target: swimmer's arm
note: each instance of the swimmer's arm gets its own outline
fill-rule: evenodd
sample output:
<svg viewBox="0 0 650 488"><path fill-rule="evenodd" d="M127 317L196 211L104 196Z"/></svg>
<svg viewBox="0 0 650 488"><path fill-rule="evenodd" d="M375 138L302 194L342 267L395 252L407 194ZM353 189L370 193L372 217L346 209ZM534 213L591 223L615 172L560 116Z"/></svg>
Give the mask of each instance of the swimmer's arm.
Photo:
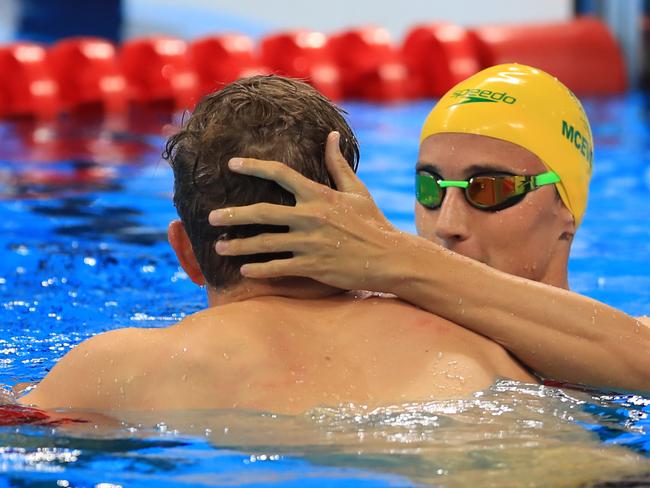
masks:
<svg viewBox="0 0 650 488"><path fill-rule="evenodd" d="M607 305L573 292L510 275L449 251L421 238L404 235L399 251L384 261L385 289L401 298L462 325L501 344L525 364L543 377L561 381L617 390L650 392L650 326L647 319L639 320Z"/></svg>
<svg viewBox="0 0 650 488"><path fill-rule="evenodd" d="M42 381L26 395L19 399L19 403L38 407L43 409L64 408L89 409L111 409L118 395L124 373L121 359L130 356L129 352L135 342L139 329L122 329L97 335L76 346L62 358L57 363Z"/></svg>
<svg viewBox="0 0 650 488"><path fill-rule="evenodd" d="M380 212L366 188L350 168L338 149L339 138L333 132L327 139L326 164L338 191L311 181L281 163L246 159L230 167L234 171L275 181L296 196L296 207L263 204L226 209L211 213L210 220L213 225L273 224L290 226L290 233L264 235L220 243L216 251L223 255L235 255L287 251L295 253L293 258L246 265L241 273L251 278L269 278L283 276L305 276L343 289L363 289L388 292L500 343L521 361L542 376L562 381L616 389L650 391L650 326L609 306L575 293L508 275L448 251L424 239L401 232L394 228Z"/></svg>

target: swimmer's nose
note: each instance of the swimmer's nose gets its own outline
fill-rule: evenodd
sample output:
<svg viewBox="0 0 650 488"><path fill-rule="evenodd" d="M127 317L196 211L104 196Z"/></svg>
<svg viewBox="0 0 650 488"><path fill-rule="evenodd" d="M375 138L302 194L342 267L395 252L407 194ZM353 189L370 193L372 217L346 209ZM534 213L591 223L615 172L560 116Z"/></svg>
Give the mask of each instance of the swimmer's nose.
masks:
<svg viewBox="0 0 650 488"><path fill-rule="evenodd" d="M469 223L470 213L472 209L466 201L462 189L458 188L447 188L445 197L441 206L438 210L438 218L435 224L435 234L447 248L453 247L454 244L464 241L469 237L470 227Z"/></svg>

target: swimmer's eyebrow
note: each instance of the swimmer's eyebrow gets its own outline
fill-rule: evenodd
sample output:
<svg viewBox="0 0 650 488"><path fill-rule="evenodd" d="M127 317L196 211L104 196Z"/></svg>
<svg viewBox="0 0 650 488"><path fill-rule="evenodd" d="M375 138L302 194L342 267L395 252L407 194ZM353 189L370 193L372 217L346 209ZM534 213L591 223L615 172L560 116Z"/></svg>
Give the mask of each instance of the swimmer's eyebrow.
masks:
<svg viewBox="0 0 650 488"><path fill-rule="evenodd" d="M434 164L420 161L417 161L416 166L416 172L419 171L425 171L433 173L440 175L440 168Z"/></svg>

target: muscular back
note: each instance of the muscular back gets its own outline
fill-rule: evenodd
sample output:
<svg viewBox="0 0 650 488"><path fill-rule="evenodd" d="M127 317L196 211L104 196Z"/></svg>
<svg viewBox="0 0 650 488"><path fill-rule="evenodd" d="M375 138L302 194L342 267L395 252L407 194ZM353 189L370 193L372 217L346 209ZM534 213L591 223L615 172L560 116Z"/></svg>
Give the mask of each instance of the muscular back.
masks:
<svg viewBox="0 0 650 488"><path fill-rule="evenodd" d="M43 408L68 407L115 410L214 408L241 408L289 413L300 412L319 405L336 405L350 402L372 406L467 396L472 392L488 387L498 376L534 382L532 377L499 346L483 337L396 299L375 297L360 299L346 294L324 299L312 300L269 297L251 299L202 311L167 329L124 329L96 336L70 352L23 402L35 404Z"/></svg>

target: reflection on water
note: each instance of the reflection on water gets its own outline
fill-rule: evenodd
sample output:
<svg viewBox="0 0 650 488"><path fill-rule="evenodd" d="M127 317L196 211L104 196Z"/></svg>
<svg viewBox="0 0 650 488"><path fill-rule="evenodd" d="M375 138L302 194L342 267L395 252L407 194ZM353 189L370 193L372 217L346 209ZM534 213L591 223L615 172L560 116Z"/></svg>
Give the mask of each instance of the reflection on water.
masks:
<svg viewBox="0 0 650 488"><path fill-rule="evenodd" d="M638 480L650 473L650 458L620 446L603 444L595 434L581 425L601 425L622 435L634 435L648 428L646 406L614 405L610 399L598 399L581 392L503 381L469 399L385 407L372 410L355 405L316 409L303 415L292 416L236 411L189 411L166 413L135 413L121 415L122 426L99 421L59 428L53 434L25 427L0 434L2 469L14 479L29 479L35 471L52 473L71 481L88 472L107 483L119 483L140 478L154 482L164 475L169 482L191 479L211 487L227 481L237 486L248 483L270 483L303 480L348 480L355 486L363 481L389 486L424 485L447 486L588 486L600 482L634 476ZM116 463L121 467L112 475L98 475L97 470L102 463ZM618 422L622 415L630 421ZM603 419L607 411L612 417Z"/></svg>
<svg viewBox="0 0 650 488"><path fill-rule="evenodd" d="M145 112L131 113L128 117L104 118L101 113L78 114L74 117L64 117L49 121L37 121L29 119L20 119L0 124L0 137L3 143L0 153L0 200L45 199L87 194L94 191L116 191L121 188L120 179L127 177L148 161L160 159L159 134L172 123L172 112L151 109Z"/></svg>

